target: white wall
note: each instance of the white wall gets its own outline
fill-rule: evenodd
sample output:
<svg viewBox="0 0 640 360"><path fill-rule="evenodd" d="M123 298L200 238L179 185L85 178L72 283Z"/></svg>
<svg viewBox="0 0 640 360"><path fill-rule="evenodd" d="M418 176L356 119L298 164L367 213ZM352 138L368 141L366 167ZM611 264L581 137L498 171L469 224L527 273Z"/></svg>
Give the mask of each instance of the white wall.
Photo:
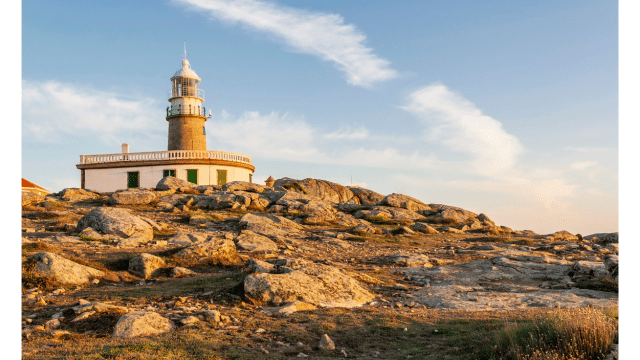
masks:
<svg viewBox="0 0 640 360"><path fill-rule="evenodd" d="M248 169L229 166L205 165L188 165L168 165L135 167L104 169L85 169L85 188L102 192L112 192L118 190L127 188L127 172L139 171L140 187L151 188L155 188L157 184L163 177L163 170L176 170L176 177L180 179L187 180L187 169L198 169L198 185L217 185L217 170L227 170L227 182L238 181L249 181L249 176L252 172Z"/></svg>

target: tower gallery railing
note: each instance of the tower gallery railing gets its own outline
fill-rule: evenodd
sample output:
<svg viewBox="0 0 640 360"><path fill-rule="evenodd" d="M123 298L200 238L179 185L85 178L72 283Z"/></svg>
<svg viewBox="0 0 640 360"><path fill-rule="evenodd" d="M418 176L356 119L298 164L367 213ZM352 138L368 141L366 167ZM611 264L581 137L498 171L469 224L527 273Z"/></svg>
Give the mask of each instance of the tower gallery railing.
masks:
<svg viewBox="0 0 640 360"><path fill-rule="evenodd" d="M93 164L119 162L134 161L176 160L185 159L197 159L220 160L251 164L251 158L245 155L227 152L211 151L181 150L175 150L171 151L142 152L134 153L101 154L95 155L80 155L80 164Z"/></svg>

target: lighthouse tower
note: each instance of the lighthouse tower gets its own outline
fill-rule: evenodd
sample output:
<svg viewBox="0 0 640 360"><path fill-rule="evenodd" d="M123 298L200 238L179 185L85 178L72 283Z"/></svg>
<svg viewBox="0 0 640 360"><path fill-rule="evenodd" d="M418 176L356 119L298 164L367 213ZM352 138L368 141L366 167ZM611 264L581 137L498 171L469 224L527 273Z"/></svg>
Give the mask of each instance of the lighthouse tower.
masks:
<svg viewBox="0 0 640 360"><path fill-rule="evenodd" d="M181 69L177 71L171 79L172 87L168 101L172 104L167 108L168 134L168 150L196 150L207 151L206 143L205 122L207 118L205 114L205 108L201 105L204 101L204 91L200 89L200 79L194 70L192 70L186 56L186 49L185 49Z"/></svg>

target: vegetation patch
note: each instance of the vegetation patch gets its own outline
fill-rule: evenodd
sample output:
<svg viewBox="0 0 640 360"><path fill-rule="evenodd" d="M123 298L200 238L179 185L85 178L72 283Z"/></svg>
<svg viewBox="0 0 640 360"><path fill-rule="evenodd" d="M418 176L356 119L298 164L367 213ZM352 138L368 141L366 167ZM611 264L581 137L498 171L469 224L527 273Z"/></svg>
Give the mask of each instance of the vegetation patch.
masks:
<svg viewBox="0 0 640 360"><path fill-rule="evenodd" d="M609 309L605 312L599 309L591 308L578 308L576 309L563 309L555 310L532 322L523 324L516 324L508 326L500 336L497 343L493 348L483 349L480 353L478 359L528 359L533 360L554 359L603 359L611 350L618 337L618 322L617 309Z"/></svg>
<svg viewBox="0 0 640 360"><path fill-rule="evenodd" d="M287 184L283 185L283 189L284 188L288 190L291 190L303 193L303 194L308 195L307 191L303 188L299 182L294 182Z"/></svg>
<svg viewBox="0 0 640 360"><path fill-rule="evenodd" d="M37 261L33 259L29 259L22 263L22 287L25 289L29 289L37 287L42 290L49 291L62 287L63 285L55 279L55 278L37 273L36 268Z"/></svg>

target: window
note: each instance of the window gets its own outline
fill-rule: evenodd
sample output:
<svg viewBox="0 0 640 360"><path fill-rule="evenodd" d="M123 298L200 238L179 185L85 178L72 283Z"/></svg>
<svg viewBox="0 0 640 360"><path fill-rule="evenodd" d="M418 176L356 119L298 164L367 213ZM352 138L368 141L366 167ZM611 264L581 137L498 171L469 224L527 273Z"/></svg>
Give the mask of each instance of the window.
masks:
<svg viewBox="0 0 640 360"><path fill-rule="evenodd" d="M127 188L138 188L139 186L139 172L128 172L127 181Z"/></svg>
<svg viewBox="0 0 640 360"><path fill-rule="evenodd" d="M227 181L227 170L217 170L217 184L220 186L225 185Z"/></svg>
<svg viewBox="0 0 640 360"><path fill-rule="evenodd" d="M187 170L187 181L188 181L194 184L198 184L198 170L196 169L192 169L194 170Z"/></svg>
<svg viewBox="0 0 640 360"><path fill-rule="evenodd" d="M252 183L252 174L249 174L249 183Z"/></svg>
<svg viewBox="0 0 640 360"><path fill-rule="evenodd" d="M163 171L163 177L165 177L169 176L174 177L176 176L175 171L175 169L166 169L164 170Z"/></svg>
<svg viewBox="0 0 640 360"><path fill-rule="evenodd" d="M203 135L206 135L206 131L204 125L203 128Z"/></svg>

